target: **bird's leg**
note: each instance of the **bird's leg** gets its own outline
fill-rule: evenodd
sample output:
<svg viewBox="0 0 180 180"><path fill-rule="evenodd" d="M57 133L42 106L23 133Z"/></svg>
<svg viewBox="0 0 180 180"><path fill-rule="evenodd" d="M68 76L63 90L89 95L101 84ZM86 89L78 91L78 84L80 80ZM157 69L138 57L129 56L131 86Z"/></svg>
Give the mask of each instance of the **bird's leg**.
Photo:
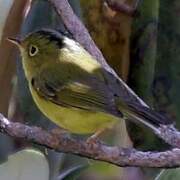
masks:
<svg viewBox="0 0 180 180"><path fill-rule="evenodd" d="M96 142L98 141L98 137L108 128L102 128L104 129L100 129L97 131L85 141L89 144L97 143Z"/></svg>

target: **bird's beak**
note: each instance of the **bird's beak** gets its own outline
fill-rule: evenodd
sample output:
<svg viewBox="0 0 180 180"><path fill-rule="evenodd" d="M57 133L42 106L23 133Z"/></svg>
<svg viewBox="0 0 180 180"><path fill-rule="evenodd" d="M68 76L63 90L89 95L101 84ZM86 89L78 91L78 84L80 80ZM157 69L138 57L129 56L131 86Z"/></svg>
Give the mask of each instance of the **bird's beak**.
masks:
<svg viewBox="0 0 180 180"><path fill-rule="evenodd" d="M8 37L7 40L12 43L19 47L20 45L21 47L21 40L16 38L12 38Z"/></svg>

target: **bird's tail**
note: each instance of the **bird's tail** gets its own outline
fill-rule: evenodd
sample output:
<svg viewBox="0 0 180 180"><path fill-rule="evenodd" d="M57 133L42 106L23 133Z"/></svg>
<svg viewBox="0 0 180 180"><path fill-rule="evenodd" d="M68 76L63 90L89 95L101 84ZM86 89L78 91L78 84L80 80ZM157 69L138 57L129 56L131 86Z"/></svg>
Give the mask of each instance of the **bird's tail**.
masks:
<svg viewBox="0 0 180 180"><path fill-rule="evenodd" d="M162 125L168 125L173 124L172 120L170 119L165 115L160 112L158 112L152 109L139 104L140 103L129 103L131 102L126 103L122 102L124 103L119 102L118 104L119 112L120 110L125 117L126 118L137 123L139 123L143 124L148 127L152 129L156 129Z"/></svg>

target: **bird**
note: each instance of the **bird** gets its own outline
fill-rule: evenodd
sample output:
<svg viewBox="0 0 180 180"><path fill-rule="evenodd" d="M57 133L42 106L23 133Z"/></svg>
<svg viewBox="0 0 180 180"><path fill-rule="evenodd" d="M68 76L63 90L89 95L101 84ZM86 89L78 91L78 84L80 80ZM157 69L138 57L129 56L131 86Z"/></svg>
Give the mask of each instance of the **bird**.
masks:
<svg viewBox="0 0 180 180"><path fill-rule="evenodd" d="M122 87L118 78L106 69L79 43L71 37L55 30L43 28L30 33L23 38L8 38L9 41L15 44L19 48L22 59L23 67L30 91L37 106L46 117L60 127L74 134L90 134L93 140L108 128L112 128L115 124L124 119L128 119L134 122L139 122L152 129L160 127L162 125L172 124L172 121L165 115L141 104L140 103L129 98L127 94Z"/></svg>

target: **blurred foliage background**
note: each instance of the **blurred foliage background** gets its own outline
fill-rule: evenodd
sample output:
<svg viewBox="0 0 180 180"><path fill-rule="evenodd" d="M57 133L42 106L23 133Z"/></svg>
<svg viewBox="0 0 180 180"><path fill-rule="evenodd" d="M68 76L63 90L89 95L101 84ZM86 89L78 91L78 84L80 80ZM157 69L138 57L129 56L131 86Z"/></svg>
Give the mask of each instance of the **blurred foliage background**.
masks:
<svg viewBox="0 0 180 180"><path fill-rule="evenodd" d="M130 16L124 13L113 11L109 6L105 5L103 0L68 0L76 13L86 26L97 45L103 53L107 61L115 70L119 75L147 104L172 118L180 129L180 124L178 121L180 114L179 108L180 102L179 94L180 90L180 48L179 44L180 38L180 13L179 15L180 4L179 0L139 0L137 12L134 16ZM56 127L41 114L33 102L29 92L22 68L20 58L15 48L5 40L9 36L13 37L18 36L22 37L33 30L43 27L51 28L59 30L65 30L63 23L47 0L0 0L0 101L0 112L7 116L12 120L40 126L46 129L51 129ZM57 153L39 146L16 140L0 134L0 159L1 163L7 162L8 155L24 148L31 147L38 149L45 154L49 167L49 179L53 180L60 179L79 179L116 180L120 179L129 180L153 179L159 172L159 170L132 168L120 168L109 164L92 161L68 154ZM162 142L150 131L143 127L138 127L134 124L121 122L113 132L108 132L104 137L108 142L126 147L134 147L145 150L158 150L167 148L167 145ZM180 177L178 171L166 172L162 178L166 179L171 175L171 179ZM119 3L124 3L132 7L136 2L136 0L113 0ZM37 152L36 156L41 156Z"/></svg>

